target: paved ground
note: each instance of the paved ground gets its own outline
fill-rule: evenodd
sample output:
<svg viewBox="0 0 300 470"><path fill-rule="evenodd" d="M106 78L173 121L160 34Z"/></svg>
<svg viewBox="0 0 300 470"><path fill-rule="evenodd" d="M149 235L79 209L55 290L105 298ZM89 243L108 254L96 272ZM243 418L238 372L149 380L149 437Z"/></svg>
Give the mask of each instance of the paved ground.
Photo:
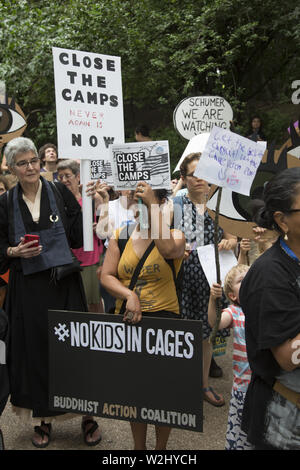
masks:
<svg viewBox="0 0 300 470"><path fill-rule="evenodd" d="M216 391L222 393L226 401L226 405L220 408L215 407L204 401L204 433L191 432L178 429L172 429L168 445L168 450L224 450L224 445L228 410L232 381L232 341L230 337L226 355L217 358L217 363L223 368L223 378L210 379L210 385L214 387ZM102 432L102 441L97 447L88 447L84 445L80 430L81 417L79 416L71 420L60 423L54 423L52 435L53 439L47 449L48 450L132 450L132 441L129 422L111 419L98 419ZM31 443L31 438L33 429L31 423L24 423L12 413L10 404L8 404L0 420L1 429L4 435L6 450L36 450ZM149 426L147 446L149 450L153 450L155 441L154 426Z"/></svg>

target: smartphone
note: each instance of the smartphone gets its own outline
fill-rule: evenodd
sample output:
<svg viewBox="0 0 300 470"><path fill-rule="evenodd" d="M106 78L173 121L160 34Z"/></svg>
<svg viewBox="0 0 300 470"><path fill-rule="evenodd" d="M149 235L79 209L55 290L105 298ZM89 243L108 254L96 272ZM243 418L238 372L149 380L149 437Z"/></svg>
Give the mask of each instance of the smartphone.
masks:
<svg viewBox="0 0 300 470"><path fill-rule="evenodd" d="M36 241L36 243L32 245L32 247L36 247L39 246L39 239L40 239L39 235L25 234L24 239L25 237L24 243L27 243L32 241Z"/></svg>

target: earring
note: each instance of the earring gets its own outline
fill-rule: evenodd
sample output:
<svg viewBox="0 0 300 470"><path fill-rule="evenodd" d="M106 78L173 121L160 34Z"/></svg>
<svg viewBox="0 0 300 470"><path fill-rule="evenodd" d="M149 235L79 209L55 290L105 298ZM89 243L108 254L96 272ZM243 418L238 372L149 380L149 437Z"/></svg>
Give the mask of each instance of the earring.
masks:
<svg viewBox="0 0 300 470"><path fill-rule="evenodd" d="M288 241L288 232L286 232L284 236L284 240L287 241Z"/></svg>

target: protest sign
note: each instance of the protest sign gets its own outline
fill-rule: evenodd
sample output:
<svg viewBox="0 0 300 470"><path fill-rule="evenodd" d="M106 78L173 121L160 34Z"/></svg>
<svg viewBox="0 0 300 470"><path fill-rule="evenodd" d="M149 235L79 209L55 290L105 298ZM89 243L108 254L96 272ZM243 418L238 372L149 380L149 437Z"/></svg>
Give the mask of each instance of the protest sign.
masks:
<svg viewBox="0 0 300 470"><path fill-rule="evenodd" d="M154 189L171 189L170 170L170 162L168 141L150 141L148 142L137 142L120 145L116 144L111 146L114 186L116 190L129 190L134 189L139 181L144 181L150 185Z"/></svg>
<svg viewBox="0 0 300 470"><path fill-rule="evenodd" d="M209 133L203 133L192 137L184 151L173 172L176 172L180 170L180 166L183 161L188 154L193 153L198 153L203 151L207 142L209 137Z"/></svg>
<svg viewBox="0 0 300 470"><path fill-rule="evenodd" d="M54 411L62 411L102 417L163 425L202 432L202 333L201 322L197 321L156 318L144 318L137 325L130 325L122 322L122 316L103 314L92 314L84 312L49 311L49 408Z"/></svg>
<svg viewBox="0 0 300 470"><path fill-rule="evenodd" d="M25 116L19 105L16 103L14 98L7 96L5 82L0 81L0 148L14 138L21 136L25 130L27 125Z"/></svg>
<svg viewBox="0 0 300 470"><path fill-rule="evenodd" d="M212 284L217 282L216 269L216 262L214 248L214 244L206 245L197 248L197 251L200 262L206 277L209 285L212 286ZM232 250L219 250L220 272L220 278L223 285L225 276L232 267L237 265L237 259Z"/></svg>
<svg viewBox="0 0 300 470"><path fill-rule="evenodd" d="M233 112L231 107L227 101L223 98L218 96L198 96L183 99L176 108L173 114L174 127L180 135L189 140L196 135L206 132L210 132L215 125L224 129L229 129L231 121L233 117Z"/></svg>
<svg viewBox="0 0 300 470"><path fill-rule="evenodd" d="M100 168L100 174L103 180L110 184L112 176L109 149L110 145L115 142L124 142L123 104L121 74L121 62L119 57L52 47L53 54L56 106L58 145L59 158L79 159L83 162L81 166L81 181L84 187L92 177L91 172L95 178L94 168ZM82 191L82 207L84 219L84 251L93 251L93 233L89 223L91 212L91 200ZM98 165L90 164L91 160L98 160L102 162Z"/></svg>
<svg viewBox="0 0 300 470"><path fill-rule="evenodd" d="M216 125L212 130L204 150L194 173L194 175L220 187L226 187L234 191L249 196L252 183L264 153L264 147L250 140L232 132L219 128Z"/></svg>
<svg viewBox="0 0 300 470"><path fill-rule="evenodd" d="M123 101L122 95L121 64L120 57L104 55L94 53L64 49L54 47L53 52L57 122L58 144L59 156L63 158L97 160L109 161L109 146L115 142L120 143L124 142Z"/></svg>

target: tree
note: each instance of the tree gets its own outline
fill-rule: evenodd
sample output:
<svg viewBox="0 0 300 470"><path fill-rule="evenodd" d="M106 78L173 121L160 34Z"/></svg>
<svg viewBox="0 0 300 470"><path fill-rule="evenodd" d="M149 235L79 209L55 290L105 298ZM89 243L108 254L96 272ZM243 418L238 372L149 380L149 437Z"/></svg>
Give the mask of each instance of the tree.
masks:
<svg viewBox="0 0 300 470"><path fill-rule="evenodd" d="M138 110L155 111L156 120L154 124L161 138L168 134L174 147L170 149L176 163L187 142L176 136L172 123L172 113L178 103L187 96L204 95L221 95L230 103L239 122L245 123L245 110L258 100L269 101L290 100L292 81L300 78L300 60L298 54L300 43L299 8L293 1L280 2L252 0L200 0L101 0L97 2L90 0L43 1L14 0L0 2L0 53L1 63L0 80L4 80L9 94L15 96L28 118L27 134L40 145L49 140L56 140L55 104L52 53L52 46L120 56L122 60L122 75L127 135L132 136L132 125Z"/></svg>

